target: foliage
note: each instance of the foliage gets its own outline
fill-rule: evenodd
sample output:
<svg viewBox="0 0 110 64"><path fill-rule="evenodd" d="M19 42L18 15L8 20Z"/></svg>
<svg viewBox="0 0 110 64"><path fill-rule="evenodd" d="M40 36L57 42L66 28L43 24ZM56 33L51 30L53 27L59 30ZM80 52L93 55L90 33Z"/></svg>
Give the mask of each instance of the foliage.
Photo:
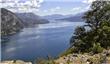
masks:
<svg viewBox="0 0 110 64"><path fill-rule="evenodd" d="M104 50L103 49L100 45L100 43L95 43L97 44L94 43L93 47L91 49L92 52L96 53L100 53Z"/></svg>
<svg viewBox="0 0 110 64"><path fill-rule="evenodd" d="M92 51L97 52L101 52L102 50L102 48L108 49L106 48L110 47L110 1L96 1L94 2L93 2L91 6L91 10L90 10L84 14L86 15L83 16L83 18L85 21L86 25L79 27L77 27L74 34L71 39L70 44L71 42L71 47L72 47L76 48L73 50L76 52L90 52Z"/></svg>

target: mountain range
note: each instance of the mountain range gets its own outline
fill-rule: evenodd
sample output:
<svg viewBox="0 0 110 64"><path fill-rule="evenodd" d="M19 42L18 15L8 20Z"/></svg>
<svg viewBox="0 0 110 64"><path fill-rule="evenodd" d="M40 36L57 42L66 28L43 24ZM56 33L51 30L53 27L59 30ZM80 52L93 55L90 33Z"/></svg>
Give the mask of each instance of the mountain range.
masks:
<svg viewBox="0 0 110 64"><path fill-rule="evenodd" d="M83 18L84 13L81 13L68 17L60 19L56 19L58 20L62 20L74 22L82 22L83 21L82 16Z"/></svg>
<svg viewBox="0 0 110 64"><path fill-rule="evenodd" d="M75 15L70 14L72 15L66 15L56 14L44 16L42 17L49 20L57 20L55 21L60 20L65 21L78 22L83 21L82 17L84 14L85 13L80 13Z"/></svg>
<svg viewBox="0 0 110 64"><path fill-rule="evenodd" d="M1 8L1 35L4 35L11 34L15 33L24 27L31 27L37 25L35 24L40 24L49 23L48 19L49 20L56 20L54 21L61 20L65 21L78 22L83 21L82 17L84 14L85 13L81 13L76 15L66 15L56 14L44 16L43 17L36 15L33 13L14 13L4 8Z"/></svg>
<svg viewBox="0 0 110 64"><path fill-rule="evenodd" d="M26 27L35 26L33 25L40 24L49 23L49 21L40 17L41 16L36 15L33 13L15 13L23 22Z"/></svg>
<svg viewBox="0 0 110 64"><path fill-rule="evenodd" d="M51 14L53 15L47 15L42 17L49 20L62 19L70 16L67 15L55 14Z"/></svg>
<svg viewBox="0 0 110 64"><path fill-rule="evenodd" d="M36 15L33 13L13 13L13 12L8 10L4 8L1 8L1 36L5 36L15 34L16 33L25 27L32 27L39 24L49 23L49 21L40 17L41 16Z"/></svg>

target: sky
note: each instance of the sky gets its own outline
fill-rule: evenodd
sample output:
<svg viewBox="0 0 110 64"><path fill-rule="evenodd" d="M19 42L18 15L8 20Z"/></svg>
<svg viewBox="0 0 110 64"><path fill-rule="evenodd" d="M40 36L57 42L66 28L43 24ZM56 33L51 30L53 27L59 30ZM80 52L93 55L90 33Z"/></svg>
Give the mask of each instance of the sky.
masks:
<svg viewBox="0 0 110 64"><path fill-rule="evenodd" d="M76 14L84 12L90 9L90 4L95 0L0 0L0 5L2 8L6 8L14 12L24 13L25 12L32 12L38 15L42 16L54 14L62 14L63 15Z"/></svg>

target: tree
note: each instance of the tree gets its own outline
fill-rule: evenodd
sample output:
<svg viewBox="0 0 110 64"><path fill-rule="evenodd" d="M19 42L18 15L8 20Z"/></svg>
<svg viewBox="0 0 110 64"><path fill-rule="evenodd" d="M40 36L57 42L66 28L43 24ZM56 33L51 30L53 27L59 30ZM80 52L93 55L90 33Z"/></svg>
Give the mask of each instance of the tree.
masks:
<svg viewBox="0 0 110 64"><path fill-rule="evenodd" d="M100 44L100 47L99 45L97 46L101 48L101 47L106 49L106 48L110 47L110 1L94 1L91 6L91 9L84 14L83 18L85 21L86 25L79 27L77 27L75 31L74 36L72 36L70 43L71 43L71 47L75 48L74 51L77 52L88 52L92 51L92 50L94 46L94 44Z"/></svg>

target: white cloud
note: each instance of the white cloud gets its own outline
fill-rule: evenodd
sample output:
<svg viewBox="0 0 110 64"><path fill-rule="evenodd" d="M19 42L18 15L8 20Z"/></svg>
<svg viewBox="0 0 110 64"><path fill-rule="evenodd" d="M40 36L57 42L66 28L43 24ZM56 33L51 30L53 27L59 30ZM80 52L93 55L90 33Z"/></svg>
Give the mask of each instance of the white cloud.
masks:
<svg viewBox="0 0 110 64"><path fill-rule="evenodd" d="M48 10L44 10L43 12L48 12Z"/></svg>
<svg viewBox="0 0 110 64"><path fill-rule="evenodd" d="M75 15L76 14L84 12L90 9L90 5L89 5L85 7L76 7L70 10L72 13L73 11Z"/></svg>
<svg viewBox="0 0 110 64"><path fill-rule="evenodd" d="M62 8L58 6L54 8L51 8L50 11L53 12L57 11L61 9Z"/></svg>
<svg viewBox="0 0 110 64"><path fill-rule="evenodd" d="M60 10L62 8L58 6L54 8L57 10Z"/></svg>
<svg viewBox="0 0 110 64"><path fill-rule="evenodd" d="M43 3L45 1L43 0L39 0L40 3Z"/></svg>
<svg viewBox="0 0 110 64"><path fill-rule="evenodd" d="M93 1L97 1L95 0L83 0L82 2L87 4L91 4Z"/></svg>
<svg viewBox="0 0 110 64"><path fill-rule="evenodd" d="M27 12L38 11L38 9L40 6L43 1L44 3L44 0L0 0L0 7L2 8L6 8L13 11L14 12L19 12L17 11L22 12Z"/></svg>
<svg viewBox="0 0 110 64"><path fill-rule="evenodd" d="M76 7L71 10L72 11L78 11L82 9L81 7Z"/></svg>
<svg viewBox="0 0 110 64"><path fill-rule="evenodd" d="M44 0L46 1L57 2L76 2L81 0Z"/></svg>
<svg viewBox="0 0 110 64"><path fill-rule="evenodd" d="M85 10L89 10L91 5L87 5L89 6L85 7Z"/></svg>

